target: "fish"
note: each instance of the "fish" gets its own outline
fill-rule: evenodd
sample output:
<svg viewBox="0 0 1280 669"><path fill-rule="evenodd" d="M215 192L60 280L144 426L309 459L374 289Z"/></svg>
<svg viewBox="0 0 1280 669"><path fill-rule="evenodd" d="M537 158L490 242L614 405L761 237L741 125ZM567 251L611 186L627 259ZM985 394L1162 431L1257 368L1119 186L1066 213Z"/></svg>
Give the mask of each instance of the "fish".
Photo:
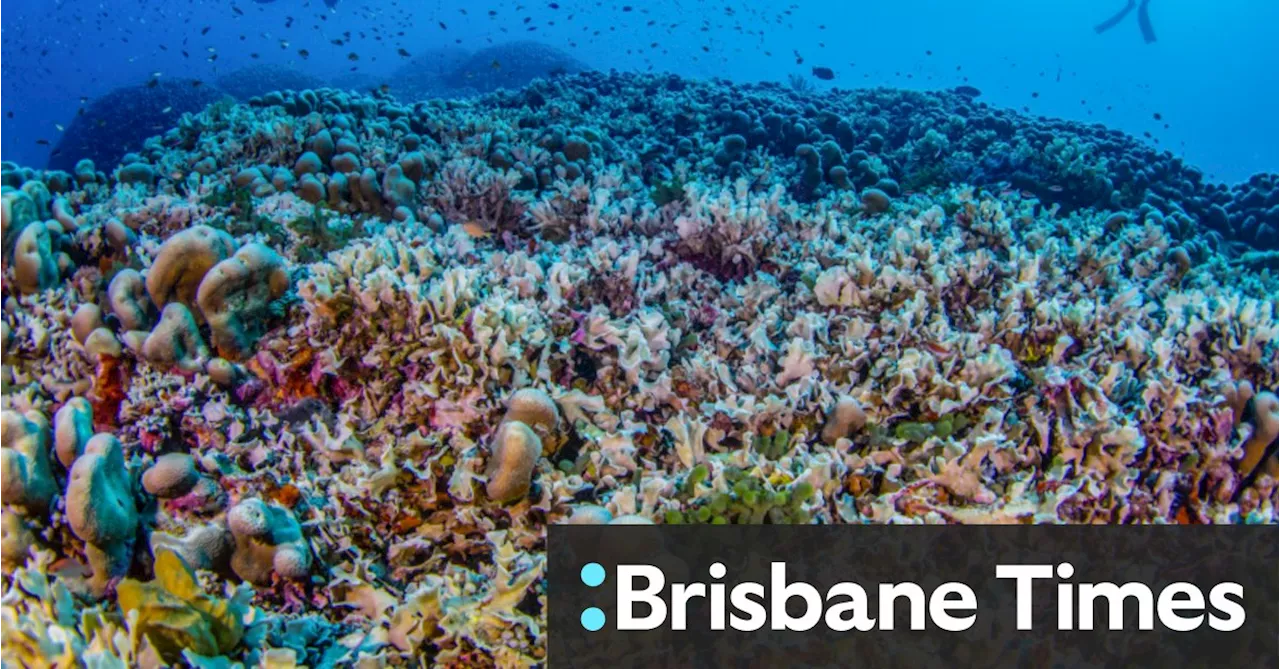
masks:
<svg viewBox="0 0 1280 669"><path fill-rule="evenodd" d="M811 71L813 76L819 79L828 81L835 79L835 73L831 68L819 66L813 66Z"/></svg>
<svg viewBox="0 0 1280 669"><path fill-rule="evenodd" d="M967 85L962 85L954 88L953 91L958 94L972 99L979 97L982 93L978 88Z"/></svg>
<svg viewBox="0 0 1280 669"><path fill-rule="evenodd" d="M461 224L462 230L471 237L475 239L483 239L492 235L488 232L480 222L472 220Z"/></svg>

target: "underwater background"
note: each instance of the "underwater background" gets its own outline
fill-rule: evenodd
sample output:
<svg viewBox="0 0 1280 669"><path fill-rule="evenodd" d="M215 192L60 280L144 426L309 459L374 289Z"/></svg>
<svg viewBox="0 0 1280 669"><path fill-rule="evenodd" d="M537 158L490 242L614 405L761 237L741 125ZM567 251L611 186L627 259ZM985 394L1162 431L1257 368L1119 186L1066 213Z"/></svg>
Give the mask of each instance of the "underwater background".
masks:
<svg viewBox="0 0 1280 669"><path fill-rule="evenodd" d="M909 0L901 3L820 2L714 3L659 1L627 5L607 2L522 3L362 2L344 0L331 12L318 0L101 4L87 1L12 0L4 5L3 96L5 158L42 166L52 148L35 143L43 137L56 146L60 131L75 120L81 97L96 98L118 87L144 84L160 71L162 81L195 78L211 84L253 64L285 67L319 82L347 85L390 85L392 94L402 95L404 65L440 51L446 59L526 38L557 49L591 70L658 71L743 82L784 81L792 74L810 78L811 65L829 66L838 75L833 81L810 80L818 89L887 86L924 90L967 84L983 90L984 101L1041 115L1099 123L1153 140L1219 180L1233 182L1276 167L1278 137L1275 111L1280 75L1276 64L1278 8L1270 2L1157 0L1150 10L1158 41L1144 43L1134 15L1101 36L1092 29L1125 5L1125 0L1066 2ZM539 73L517 61L504 66L521 71L514 82Z"/></svg>
<svg viewBox="0 0 1280 669"><path fill-rule="evenodd" d="M543 666L547 655L546 528L554 524L1277 524L1279 233L1277 5L1250 1L710 3L249 1L108 3L11 0L0 6L0 258L3 666Z"/></svg>

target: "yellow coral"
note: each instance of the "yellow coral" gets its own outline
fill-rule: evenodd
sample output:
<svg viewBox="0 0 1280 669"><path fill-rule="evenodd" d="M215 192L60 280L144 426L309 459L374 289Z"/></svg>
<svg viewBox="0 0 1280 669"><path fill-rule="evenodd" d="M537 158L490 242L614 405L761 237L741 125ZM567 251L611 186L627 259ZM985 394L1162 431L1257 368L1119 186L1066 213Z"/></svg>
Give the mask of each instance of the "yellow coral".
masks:
<svg viewBox="0 0 1280 669"><path fill-rule="evenodd" d="M145 636L162 658L169 663L181 660L184 649L205 656L223 655L233 650L243 637L244 629L242 621L247 608L247 595L243 598L239 594L231 599L218 599L205 594L201 589L190 567L173 551L162 549L158 552L155 565L156 579L150 583L125 578L117 588L118 602L130 621L131 630L135 636Z"/></svg>

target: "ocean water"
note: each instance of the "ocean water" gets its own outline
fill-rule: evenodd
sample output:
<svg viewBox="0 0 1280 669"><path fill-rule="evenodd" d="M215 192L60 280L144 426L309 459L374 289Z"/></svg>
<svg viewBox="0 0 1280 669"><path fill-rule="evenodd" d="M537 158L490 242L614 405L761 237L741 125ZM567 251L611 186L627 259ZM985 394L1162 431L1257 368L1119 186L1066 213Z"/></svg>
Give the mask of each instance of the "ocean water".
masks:
<svg viewBox="0 0 1280 669"><path fill-rule="evenodd" d="M535 666L546 661L546 526L558 523L955 523L1276 524L1280 92L1276 5L1262 2L1083 2L714 3L248 1L174 3L11 0L0 9L0 156L3 160L3 647L5 666L39 666L68 651L86 665L112 656L128 664L351 666L359 660L456 666Z"/></svg>

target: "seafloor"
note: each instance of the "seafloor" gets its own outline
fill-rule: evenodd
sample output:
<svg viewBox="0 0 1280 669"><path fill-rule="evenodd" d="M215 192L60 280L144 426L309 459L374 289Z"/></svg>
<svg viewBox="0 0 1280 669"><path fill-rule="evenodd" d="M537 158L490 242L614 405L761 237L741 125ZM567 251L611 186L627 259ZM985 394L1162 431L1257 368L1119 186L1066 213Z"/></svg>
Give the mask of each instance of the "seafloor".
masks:
<svg viewBox="0 0 1280 669"><path fill-rule="evenodd" d="M554 523L1277 523L1277 175L1229 187L1210 183L1195 168L1112 130L993 109L966 95L885 90L818 92L654 76L583 73L466 101L402 102L388 95L318 90L278 92L188 115L118 166L79 164L70 173L3 166L3 655L6 666L228 666L537 665L545 657L545 526Z"/></svg>

